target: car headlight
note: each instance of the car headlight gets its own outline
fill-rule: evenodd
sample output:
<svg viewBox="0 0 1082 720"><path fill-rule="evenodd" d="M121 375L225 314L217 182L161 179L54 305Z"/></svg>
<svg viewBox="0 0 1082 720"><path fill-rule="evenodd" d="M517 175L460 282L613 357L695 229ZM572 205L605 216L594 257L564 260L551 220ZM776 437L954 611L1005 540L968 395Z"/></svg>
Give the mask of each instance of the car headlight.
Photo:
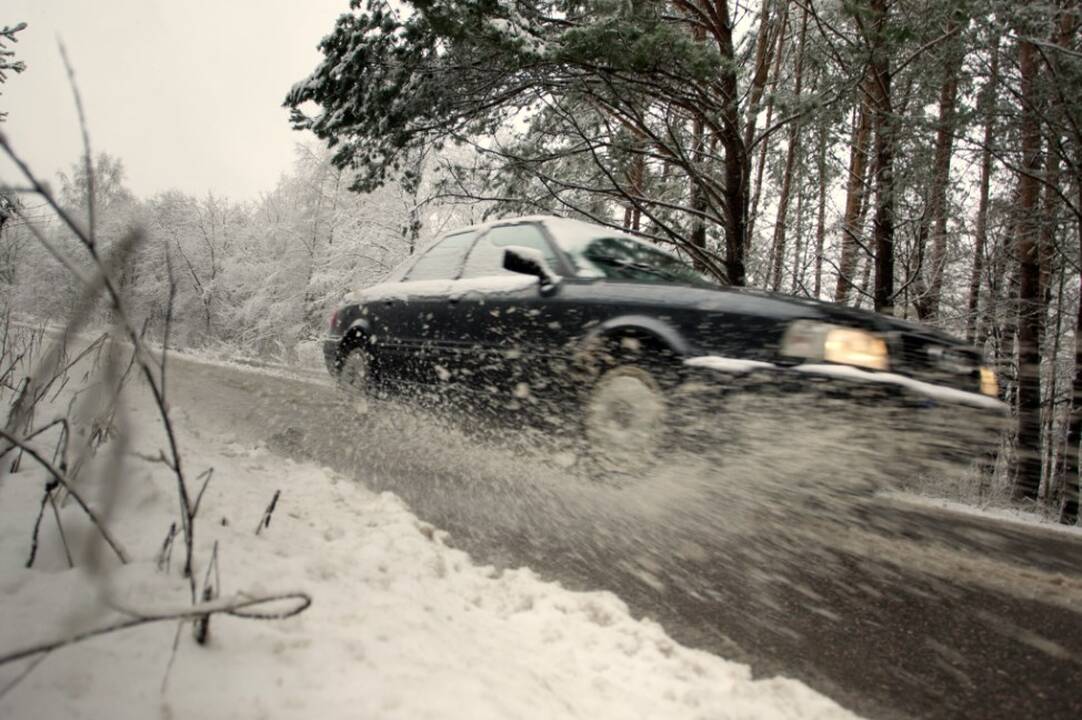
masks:
<svg viewBox="0 0 1082 720"><path fill-rule="evenodd" d="M999 386L997 377L995 373L992 369L982 365L979 369L980 375L980 391L982 394L994 397L998 397L999 393Z"/></svg>
<svg viewBox="0 0 1082 720"><path fill-rule="evenodd" d="M781 352L783 356L800 358L805 360L835 363L878 370L887 370L889 366L888 352L885 340L879 336L864 330L808 320L797 320L789 326L782 341Z"/></svg>

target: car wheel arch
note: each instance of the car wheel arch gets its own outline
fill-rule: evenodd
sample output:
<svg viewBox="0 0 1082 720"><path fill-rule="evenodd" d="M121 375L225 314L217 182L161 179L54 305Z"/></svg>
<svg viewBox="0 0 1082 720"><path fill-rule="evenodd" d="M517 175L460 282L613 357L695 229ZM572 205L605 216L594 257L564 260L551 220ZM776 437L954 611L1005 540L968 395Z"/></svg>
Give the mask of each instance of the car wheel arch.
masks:
<svg viewBox="0 0 1082 720"><path fill-rule="evenodd" d="M371 330L369 321L359 318L352 321L344 331L338 345L337 367L340 369L343 362L350 352L358 348L370 349L371 343Z"/></svg>
<svg viewBox="0 0 1082 720"><path fill-rule="evenodd" d="M675 329L656 319L644 316L615 318L599 325L583 339L582 354L588 363L596 365L597 353L606 351L612 354L621 354L625 350L630 349L637 352L640 348L659 355L668 355L661 360L666 365L678 366L682 364L682 359L690 354L688 345Z"/></svg>
<svg viewBox="0 0 1082 720"><path fill-rule="evenodd" d="M661 320L647 316L624 316L611 319L599 325L591 335L598 338L609 339L619 339L625 337L635 337L643 339L653 344L662 346L679 358L689 355L689 345L675 328Z"/></svg>
<svg viewBox="0 0 1082 720"><path fill-rule="evenodd" d="M341 347L346 351L355 347L368 343L371 333L370 323L365 319L358 318L352 321L343 333L342 339L340 343Z"/></svg>

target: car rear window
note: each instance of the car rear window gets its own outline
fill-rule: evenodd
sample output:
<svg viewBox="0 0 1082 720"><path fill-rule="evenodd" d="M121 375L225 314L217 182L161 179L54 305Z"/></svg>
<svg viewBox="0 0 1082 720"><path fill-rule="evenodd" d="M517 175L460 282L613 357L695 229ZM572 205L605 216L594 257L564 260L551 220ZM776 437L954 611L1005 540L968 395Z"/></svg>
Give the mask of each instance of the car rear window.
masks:
<svg viewBox="0 0 1082 720"><path fill-rule="evenodd" d="M509 246L520 246L540 251L552 269L558 269L558 261L556 253L538 226L534 224L519 224L494 227L475 244L467 259L461 277L466 278L515 274L503 268L504 249Z"/></svg>
<svg viewBox="0 0 1082 720"><path fill-rule="evenodd" d="M468 231L449 235L429 249L413 266L405 276L405 281L432 280L448 280L456 278L468 251L476 235L476 231Z"/></svg>

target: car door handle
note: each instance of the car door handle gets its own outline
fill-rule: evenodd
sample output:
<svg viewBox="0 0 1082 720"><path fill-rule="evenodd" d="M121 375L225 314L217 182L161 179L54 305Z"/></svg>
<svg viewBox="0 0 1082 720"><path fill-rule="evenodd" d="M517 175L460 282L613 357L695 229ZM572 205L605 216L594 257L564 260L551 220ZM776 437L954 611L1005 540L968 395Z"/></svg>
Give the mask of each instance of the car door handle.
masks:
<svg viewBox="0 0 1082 720"><path fill-rule="evenodd" d="M459 297L449 297L447 301L449 305L456 305L459 303L460 299Z"/></svg>

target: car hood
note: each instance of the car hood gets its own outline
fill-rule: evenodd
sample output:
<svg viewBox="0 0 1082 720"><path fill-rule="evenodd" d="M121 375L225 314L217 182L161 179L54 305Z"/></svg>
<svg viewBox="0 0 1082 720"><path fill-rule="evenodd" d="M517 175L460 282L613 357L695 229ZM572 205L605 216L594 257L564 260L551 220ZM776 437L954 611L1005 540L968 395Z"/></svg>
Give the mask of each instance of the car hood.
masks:
<svg viewBox="0 0 1082 720"><path fill-rule="evenodd" d="M966 344L962 340L935 328L870 311L853 308L830 302L780 293L753 289L718 288L689 290L689 295L694 295L695 306L710 312L750 314L785 321L808 319L867 329L882 333L894 333L917 334L950 345Z"/></svg>

